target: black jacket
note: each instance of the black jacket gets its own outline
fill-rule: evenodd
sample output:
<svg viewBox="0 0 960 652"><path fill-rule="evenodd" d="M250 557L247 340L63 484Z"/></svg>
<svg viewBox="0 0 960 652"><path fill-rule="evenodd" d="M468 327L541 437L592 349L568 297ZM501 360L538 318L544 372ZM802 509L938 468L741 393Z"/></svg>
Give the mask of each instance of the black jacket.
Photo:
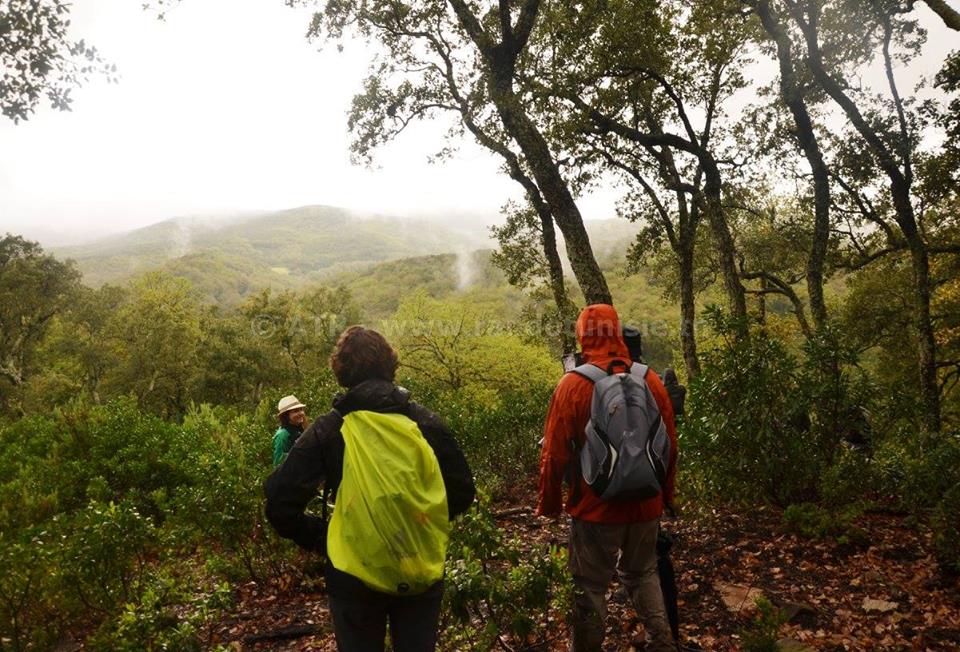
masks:
<svg viewBox="0 0 960 652"><path fill-rule="evenodd" d="M335 400L331 411L316 420L299 438L284 463L275 469L265 483L267 518L280 536L291 539L302 547L311 550L324 549L325 528L320 518L305 513L306 506L317 494L322 483L330 493L335 493L341 482L345 443L340 432L344 416L353 411L365 410L386 413L402 413L415 422L436 455L446 490L450 520L470 507L476 492L471 471L453 436L439 417L411 400L408 392L387 381L370 380L359 384Z"/></svg>

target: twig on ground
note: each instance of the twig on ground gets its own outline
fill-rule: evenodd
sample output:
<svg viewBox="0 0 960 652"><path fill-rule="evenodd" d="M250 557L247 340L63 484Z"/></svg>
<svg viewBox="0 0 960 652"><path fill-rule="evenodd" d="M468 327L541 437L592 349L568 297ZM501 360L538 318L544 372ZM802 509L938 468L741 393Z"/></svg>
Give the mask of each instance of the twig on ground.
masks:
<svg viewBox="0 0 960 652"><path fill-rule="evenodd" d="M247 635L243 638L245 643L253 643L265 641L295 639L327 631L323 626L315 625L295 625L272 631Z"/></svg>
<svg viewBox="0 0 960 652"><path fill-rule="evenodd" d="M531 508L527 506L521 506L519 507L515 507L502 510L493 514L494 518L505 518L531 512Z"/></svg>

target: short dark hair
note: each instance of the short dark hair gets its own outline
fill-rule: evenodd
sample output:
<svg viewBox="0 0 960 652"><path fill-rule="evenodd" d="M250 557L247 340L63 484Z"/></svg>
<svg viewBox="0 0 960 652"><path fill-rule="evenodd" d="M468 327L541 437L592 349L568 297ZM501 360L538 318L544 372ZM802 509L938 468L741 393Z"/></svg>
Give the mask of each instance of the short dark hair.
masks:
<svg viewBox="0 0 960 652"><path fill-rule="evenodd" d="M369 379L378 379L393 382L398 364L398 356L384 337L376 331L356 324L348 328L340 335L330 359L331 367L340 385L349 388Z"/></svg>

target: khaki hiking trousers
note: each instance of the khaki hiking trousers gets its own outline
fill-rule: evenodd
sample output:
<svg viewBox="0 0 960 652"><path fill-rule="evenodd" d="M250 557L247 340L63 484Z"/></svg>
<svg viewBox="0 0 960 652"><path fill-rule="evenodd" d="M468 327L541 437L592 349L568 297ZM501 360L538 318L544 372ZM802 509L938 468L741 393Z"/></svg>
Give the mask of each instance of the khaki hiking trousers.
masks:
<svg viewBox="0 0 960 652"><path fill-rule="evenodd" d="M572 652L600 652L603 644L607 611L606 593L616 571L651 639L646 649L652 652L673 652L677 649L671 633L665 610L657 570L656 545L659 522L655 521L626 524L611 524L593 523L573 518L571 524L569 547L569 565L574 581L574 594Z"/></svg>

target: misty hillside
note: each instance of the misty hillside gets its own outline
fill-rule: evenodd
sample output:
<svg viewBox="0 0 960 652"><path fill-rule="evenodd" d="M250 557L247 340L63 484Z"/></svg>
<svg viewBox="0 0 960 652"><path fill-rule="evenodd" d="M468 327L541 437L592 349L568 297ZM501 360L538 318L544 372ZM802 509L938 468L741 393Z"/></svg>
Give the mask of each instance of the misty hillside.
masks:
<svg viewBox="0 0 960 652"><path fill-rule="evenodd" d="M89 286L118 281L148 270L163 268L198 282L207 274L225 274L242 296L241 278L245 277L251 286L294 285L308 279L313 274L334 268L356 268L386 260L437 253L471 250L489 245L485 231L473 225L461 226L454 223L362 215L338 208L319 206L308 206L279 212L263 213L227 220L209 220L201 218L173 219L83 245L53 249L57 257L75 259Z"/></svg>
<svg viewBox="0 0 960 652"><path fill-rule="evenodd" d="M363 215L335 207L309 206L276 212L251 214L230 218L177 218L82 245L52 249L58 257L75 259L87 285L117 284L143 272L160 269L190 280L207 299L225 305L233 305L262 287L293 288L309 283L344 283L370 294L389 311L397 303L396 289L422 287L433 294L475 281L474 265L468 264L472 251L487 250L492 246L487 227L476 220L449 218L416 219ZM637 228L622 220L600 220L586 222L595 248L603 258L621 257ZM398 279L410 281L399 285Z"/></svg>

